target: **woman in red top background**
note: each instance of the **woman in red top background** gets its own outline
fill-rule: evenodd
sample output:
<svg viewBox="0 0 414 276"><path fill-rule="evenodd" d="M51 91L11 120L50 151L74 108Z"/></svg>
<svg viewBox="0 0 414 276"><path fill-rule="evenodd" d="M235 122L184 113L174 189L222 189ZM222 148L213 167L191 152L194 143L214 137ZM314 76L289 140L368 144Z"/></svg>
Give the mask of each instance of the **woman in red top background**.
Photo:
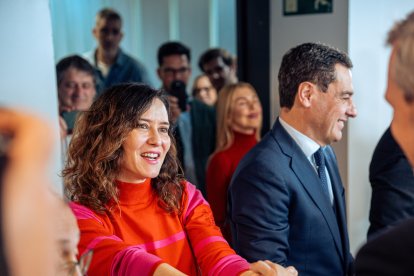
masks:
<svg viewBox="0 0 414 276"><path fill-rule="evenodd" d="M262 109L260 101L254 88L249 83L239 82L240 83L226 85L219 93L217 105L217 135L216 148L210 159L207 169L206 182L207 199L211 206L216 224L221 228L223 235L230 244L231 242L231 235L230 230L226 222L227 190L234 172L238 164L242 158L260 139L260 134L262 123Z"/></svg>
<svg viewBox="0 0 414 276"><path fill-rule="evenodd" d="M293 268L287 269L268 261L250 264L234 252L223 238L213 219L210 208L198 190L184 179L178 166L168 111L168 101L166 95L145 85L137 84L122 84L109 89L98 98L88 111L83 112L77 120L68 153L68 163L63 173L65 180L66 192L72 201L71 208L76 216L81 235L78 247L80 255L93 251L93 256L88 275L184 275L277 275L297 275Z"/></svg>

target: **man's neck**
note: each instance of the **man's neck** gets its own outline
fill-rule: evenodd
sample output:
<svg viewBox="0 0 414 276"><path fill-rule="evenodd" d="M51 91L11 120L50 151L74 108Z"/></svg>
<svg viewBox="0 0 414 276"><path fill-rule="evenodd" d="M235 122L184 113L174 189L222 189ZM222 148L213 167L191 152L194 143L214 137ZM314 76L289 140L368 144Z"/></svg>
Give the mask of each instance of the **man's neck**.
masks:
<svg viewBox="0 0 414 276"><path fill-rule="evenodd" d="M280 118L281 118L288 124L293 128L304 135L308 137L314 141L322 146L322 145L316 138L314 126L311 121L310 121L306 119L310 117L309 116L306 112L301 112L301 110L295 109L291 109L284 107L282 107L280 111Z"/></svg>
<svg viewBox="0 0 414 276"><path fill-rule="evenodd" d="M97 48L96 53L96 58L97 62L100 62L105 64L106 65L110 66L115 63L119 49L108 51L106 51L100 48Z"/></svg>

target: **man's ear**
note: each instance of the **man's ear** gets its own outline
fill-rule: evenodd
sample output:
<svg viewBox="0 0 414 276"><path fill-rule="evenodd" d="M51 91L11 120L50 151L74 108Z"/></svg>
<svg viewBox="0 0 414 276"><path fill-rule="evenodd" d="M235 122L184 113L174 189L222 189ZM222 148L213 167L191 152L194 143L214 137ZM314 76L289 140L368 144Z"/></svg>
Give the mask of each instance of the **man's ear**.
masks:
<svg viewBox="0 0 414 276"><path fill-rule="evenodd" d="M97 40L97 31L95 27L92 29L92 33L93 35Z"/></svg>
<svg viewBox="0 0 414 276"><path fill-rule="evenodd" d="M310 107L311 105L311 99L313 96L316 90L315 88L315 84L314 84L310 82L303 82L299 84L297 95L297 98L300 104L305 107Z"/></svg>

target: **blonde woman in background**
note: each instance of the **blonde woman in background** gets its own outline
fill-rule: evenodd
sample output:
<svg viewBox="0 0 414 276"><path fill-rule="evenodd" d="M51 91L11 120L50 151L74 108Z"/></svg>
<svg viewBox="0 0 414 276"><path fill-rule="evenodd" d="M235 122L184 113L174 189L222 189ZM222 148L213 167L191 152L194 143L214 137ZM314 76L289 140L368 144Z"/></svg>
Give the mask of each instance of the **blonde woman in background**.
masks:
<svg viewBox="0 0 414 276"><path fill-rule="evenodd" d="M217 225L221 228L223 235L230 244L231 240L230 229L226 224L227 190L234 172L239 162L243 157L260 139L260 133L262 125L262 106L255 90L249 83L239 82L240 83L226 85L220 92L217 104L217 134L216 147L215 151L212 155L207 168L206 182L207 198L212 210Z"/></svg>
<svg viewBox="0 0 414 276"><path fill-rule="evenodd" d="M208 105L213 106L214 106L217 100L217 92L215 88L213 86L209 78L205 75L200 75L194 80L193 84L192 93L193 97Z"/></svg>

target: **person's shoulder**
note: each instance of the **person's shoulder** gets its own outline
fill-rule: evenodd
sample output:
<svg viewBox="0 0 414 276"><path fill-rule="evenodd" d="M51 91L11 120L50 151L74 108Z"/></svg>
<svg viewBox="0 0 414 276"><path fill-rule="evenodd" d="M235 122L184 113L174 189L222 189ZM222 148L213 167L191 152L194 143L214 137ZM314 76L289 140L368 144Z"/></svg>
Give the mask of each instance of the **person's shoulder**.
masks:
<svg viewBox="0 0 414 276"><path fill-rule="evenodd" d="M91 219L96 221L101 224L104 224L99 214L98 214L91 209L79 203L73 202L69 202L69 206L77 219L80 220Z"/></svg>
<svg viewBox="0 0 414 276"><path fill-rule="evenodd" d="M86 60L92 65L94 65L95 61L95 53L96 49L92 49L89 51L85 52L80 55L80 56Z"/></svg>
<svg viewBox="0 0 414 276"><path fill-rule="evenodd" d="M212 155L209 162L209 167L212 166L216 167L217 168L224 168L228 167L231 163L231 159L229 155L229 150L227 149L213 153Z"/></svg>
<svg viewBox="0 0 414 276"><path fill-rule="evenodd" d="M121 49L119 49L119 61L124 64L129 64L134 67L140 70L145 70L145 68L144 64L135 57L125 52Z"/></svg>

